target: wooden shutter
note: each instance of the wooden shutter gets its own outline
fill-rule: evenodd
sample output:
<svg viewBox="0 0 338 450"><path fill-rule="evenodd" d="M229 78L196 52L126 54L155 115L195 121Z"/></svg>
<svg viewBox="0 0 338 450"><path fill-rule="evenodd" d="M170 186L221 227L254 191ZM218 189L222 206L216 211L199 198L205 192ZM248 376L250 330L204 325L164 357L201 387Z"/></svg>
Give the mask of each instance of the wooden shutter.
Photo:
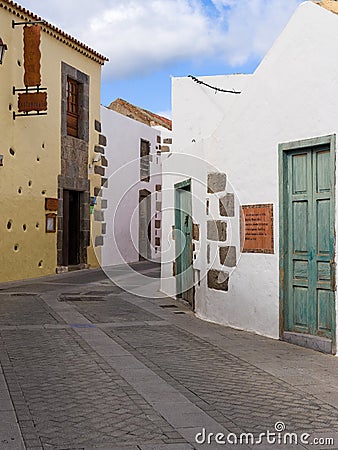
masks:
<svg viewBox="0 0 338 450"><path fill-rule="evenodd" d="M79 112L78 97L79 93L78 84L75 80L68 78L67 81L67 134L74 137L78 137L78 128Z"/></svg>

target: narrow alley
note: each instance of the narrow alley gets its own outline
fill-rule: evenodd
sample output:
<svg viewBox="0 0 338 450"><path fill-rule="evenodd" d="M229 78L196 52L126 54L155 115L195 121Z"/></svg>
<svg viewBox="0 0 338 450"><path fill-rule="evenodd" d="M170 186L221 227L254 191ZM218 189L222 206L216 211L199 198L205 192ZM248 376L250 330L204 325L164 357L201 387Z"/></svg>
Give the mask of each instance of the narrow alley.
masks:
<svg viewBox="0 0 338 450"><path fill-rule="evenodd" d="M0 448L5 450L68 450L72 449L131 450L172 450L234 448L294 448L295 441L283 441L285 433L297 434L297 448L333 449L338 447L338 405L337 382L338 358L256 335L201 321L181 303L163 296L141 297L126 291L121 285L137 287L139 272L147 278L155 291L159 280L159 266L144 262L134 264L134 274L115 267L115 284L100 270L81 271L27 281L2 284L0 291L0 360L2 368L0 375Z"/></svg>

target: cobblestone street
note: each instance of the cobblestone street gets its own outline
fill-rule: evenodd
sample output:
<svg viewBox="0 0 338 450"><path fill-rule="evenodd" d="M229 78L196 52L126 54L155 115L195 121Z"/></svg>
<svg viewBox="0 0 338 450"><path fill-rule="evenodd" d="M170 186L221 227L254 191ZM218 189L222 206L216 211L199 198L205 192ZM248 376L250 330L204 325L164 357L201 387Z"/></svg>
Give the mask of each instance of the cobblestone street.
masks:
<svg viewBox="0 0 338 450"><path fill-rule="evenodd" d="M31 281L2 284L0 290L0 450L69 450L73 449L130 450L173 450L235 448L303 448L338 449L338 358L270 339L201 321L181 303L157 294L154 298L140 297L125 291L121 286L137 286L139 281L134 275L122 273L120 286L115 285L100 270L75 272ZM251 433L256 440L261 433L283 431L290 433L307 433L310 437L296 445L264 441L256 445L250 440L234 445L217 443L214 438L203 443L203 429L208 433L236 434ZM134 266L146 275L155 292L159 287L159 268L144 264ZM199 432L199 441L194 440Z"/></svg>

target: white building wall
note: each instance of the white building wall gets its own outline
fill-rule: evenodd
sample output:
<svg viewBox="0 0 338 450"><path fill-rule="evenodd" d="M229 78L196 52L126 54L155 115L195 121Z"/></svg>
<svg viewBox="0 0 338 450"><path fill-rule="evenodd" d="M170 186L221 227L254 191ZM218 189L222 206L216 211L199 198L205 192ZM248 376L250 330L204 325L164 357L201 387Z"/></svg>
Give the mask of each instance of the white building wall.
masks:
<svg viewBox="0 0 338 450"><path fill-rule="evenodd" d="M206 264L206 234L203 230L207 219L206 213L192 209L202 230L200 245L202 250L199 263L202 276L200 287L196 286L196 314L205 319L251 331L275 338L279 338L279 290L278 155L278 144L336 133L338 128L338 103L335 99L338 82L338 64L334 58L338 42L338 16L311 2L301 4L283 32L254 74L242 84L242 95L218 94L200 85L193 85L190 78L173 79L173 108L174 150L177 163L175 168L174 157L164 164L164 173L171 163L173 172L181 166L179 162L182 153L204 157L214 169L207 169L197 184L206 184L206 172L218 170L227 174L229 190L236 193L236 217L230 220L234 234L231 243L228 238L227 244L237 246L238 263L236 269L231 273L228 292L217 291L206 287L205 273L211 267L221 268L218 258L212 263ZM239 204L255 204L272 203L274 207L274 234L275 254L240 254L239 231ZM163 269L164 279L162 290L167 290L174 285L169 278L170 266L169 261ZM225 105L222 120L214 100L222 96L230 102ZM193 194L203 204L207 196L206 190L193 188ZM182 178L189 176L199 178L192 161ZM164 216L164 234L174 222L173 215ZM164 189L170 189L174 183L169 179L164 179ZM173 196L168 192L164 205L173 204ZM217 195L212 193L213 211L217 217L215 204ZM208 84L219 85L218 80L208 78ZM194 135L199 137L194 146L194 153L191 142ZM232 88L231 77L225 84L226 88ZM211 123L216 125L213 131Z"/></svg>
<svg viewBox="0 0 338 450"><path fill-rule="evenodd" d="M102 253L101 266L107 266L138 261L139 257L138 249L139 227L138 212L139 198L139 190L146 189L151 192L151 214L152 220L151 229L152 259L158 259L160 255L160 245L156 245L155 237L160 237L160 230L155 229L155 220L161 220L161 212L156 209L157 202L161 200L161 191L156 191L156 185L161 185L161 155L158 155L159 149L160 131L120 114L105 107L101 107L101 113L102 131L107 138L106 156L108 163L106 174L108 178L108 187L102 191L103 199L107 201L107 208L105 212L106 231ZM141 138L150 142L150 182L140 181L140 142Z"/></svg>

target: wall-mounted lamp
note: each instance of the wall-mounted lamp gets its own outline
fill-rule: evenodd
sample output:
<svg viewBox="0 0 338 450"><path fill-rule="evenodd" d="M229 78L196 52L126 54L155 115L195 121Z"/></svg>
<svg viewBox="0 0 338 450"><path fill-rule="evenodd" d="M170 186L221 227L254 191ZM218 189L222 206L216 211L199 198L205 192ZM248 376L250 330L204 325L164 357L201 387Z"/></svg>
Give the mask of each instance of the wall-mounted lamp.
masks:
<svg viewBox="0 0 338 450"><path fill-rule="evenodd" d="M7 50L7 46L4 42L3 44L3 41L0 37L0 64L4 63L3 62L4 55L6 50Z"/></svg>

